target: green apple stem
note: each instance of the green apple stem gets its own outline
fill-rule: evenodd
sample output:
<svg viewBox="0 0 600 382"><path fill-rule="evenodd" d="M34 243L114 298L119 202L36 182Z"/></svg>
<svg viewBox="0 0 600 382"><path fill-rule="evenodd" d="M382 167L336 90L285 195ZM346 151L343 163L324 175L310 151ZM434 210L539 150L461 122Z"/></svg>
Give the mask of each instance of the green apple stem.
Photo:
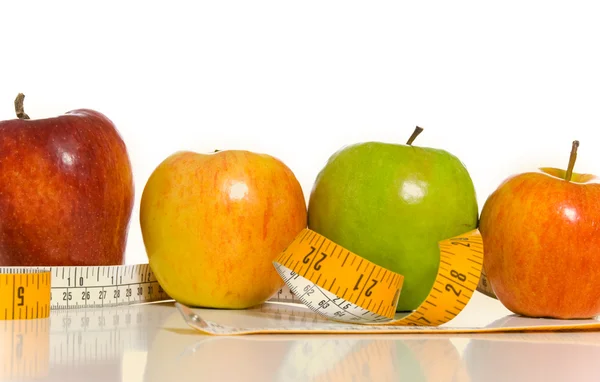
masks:
<svg viewBox="0 0 600 382"><path fill-rule="evenodd" d="M30 118L24 111L24 100L25 96L23 93L19 93L16 98L14 102L15 110L16 114L19 119L30 119Z"/></svg>
<svg viewBox="0 0 600 382"><path fill-rule="evenodd" d="M413 133L408 140L406 144L408 145L412 145L413 142L416 138L423 130L424 129L416 125L416 127Z"/></svg>
<svg viewBox="0 0 600 382"><path fill-rule="evenodd" d="M579 145L579 141L575 140L572 144L572 148L571 152L568 166L565 178L566 181L570 181L572 177L573 170L577 155L577 150Z"/></svg>

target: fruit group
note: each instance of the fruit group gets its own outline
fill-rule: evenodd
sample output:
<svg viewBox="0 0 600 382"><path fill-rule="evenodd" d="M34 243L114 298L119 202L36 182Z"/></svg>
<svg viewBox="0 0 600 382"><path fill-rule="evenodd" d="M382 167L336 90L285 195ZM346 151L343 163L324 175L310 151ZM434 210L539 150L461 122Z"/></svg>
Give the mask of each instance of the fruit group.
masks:
<svg viewBox="0 0 600 382"><path fill-rule="evenodd" d="M478 209L474 186L467 170L457 157L444 150L413 146L412 141L423 130L418 127L406 144L375 142L360 143L345 147L333 154L317 176L309 199L308 216L309 227L349 250L383 267L404 275L404 282L396 311L414 310L422 303L431 289L440 263L439 241L471 230L477 227Z"/></svg>
<svg viewBox="0 0 600 382"><path fill-rule="evenodd" d="M291 170L279 160L269 155L239 150L228 150L207 154L186 151L174 153L157 166L149 178L142 194L140 220L143 238L150 265L164 291L174 299L188 305L216 308L247 308L261 303L273 295L284 283L271 263L306 226L306 204L301 187Z"/></svg>
<svg viewBox="0 0 600 382"><path fill-rule="evenodd" d="M87 109L74 110L53 118L31 119L23 112L23 95L19 94L15 102L18 119L0 121L0 266L118 265L123 263L130 218L133 206L134 190L132 171L126 146L112 122L101 113Z"/></svg>
<svg viewBox="0 0 600 382"><path fill-rule="evenodd" d="M589 318L600 314L600 181L595 175L572 173L578 142L574 141L570 164L566 171L554 168L542 168L538 171L522 173L509 177L490 195L483 206L479 228L484 242L484 266L488 279L498 299L511 311L524 316L560 318Z"/></svg>

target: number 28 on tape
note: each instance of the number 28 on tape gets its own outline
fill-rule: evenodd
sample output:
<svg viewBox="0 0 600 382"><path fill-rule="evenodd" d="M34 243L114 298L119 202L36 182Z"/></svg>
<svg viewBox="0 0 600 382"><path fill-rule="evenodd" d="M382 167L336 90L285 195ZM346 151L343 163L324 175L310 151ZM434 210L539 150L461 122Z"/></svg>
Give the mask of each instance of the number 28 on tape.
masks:
<svg viewBox="0 0 600 382"><path fill-rule="evenodd" d="M451 320L463 310L480 283L483 263L483 243L478 230L473 230L452 238L439 242L440 260L437 274L430 293L417 309L408 313L397 315L396 310L405 276L384 268L353 253L307 227L295 239L274 261L274 266L291 291L306 305L312 310L333 320L345 322L371 324L424 326L438 326Z"/></svg>

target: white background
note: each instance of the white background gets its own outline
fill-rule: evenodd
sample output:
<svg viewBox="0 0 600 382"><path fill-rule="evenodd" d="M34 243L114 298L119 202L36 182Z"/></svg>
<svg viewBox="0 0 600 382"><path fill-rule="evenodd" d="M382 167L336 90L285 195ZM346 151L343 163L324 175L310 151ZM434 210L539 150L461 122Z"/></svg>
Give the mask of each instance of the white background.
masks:
<svg viewBox="0 0 600 382"><path fill-rule="evenodd" d="M566 167L573 138L582 141L575 171L600 173L600 22L600 12L589 2L457 1L447 2L266 1L166 2L119 1L72 2L56 1L5 1L0 6L0 119L14 118L13 101L18 92L26 93L25 109L32 118L51 117L81 106L101 111L114 121L126 142L135 172L136 194L127 250L127 263L147 262L139 227L139 198L149 174L165 157L178 150L212 151L216 149L244 149L268 153L281 159L295 172L308 198L314 177L330 155L342 146L359 141L374 140L404 143L417 124L426 128L415 144L443 148L455 154L465 163L475 182L480 208L489 194L507 175L544 166Z"/></svg>

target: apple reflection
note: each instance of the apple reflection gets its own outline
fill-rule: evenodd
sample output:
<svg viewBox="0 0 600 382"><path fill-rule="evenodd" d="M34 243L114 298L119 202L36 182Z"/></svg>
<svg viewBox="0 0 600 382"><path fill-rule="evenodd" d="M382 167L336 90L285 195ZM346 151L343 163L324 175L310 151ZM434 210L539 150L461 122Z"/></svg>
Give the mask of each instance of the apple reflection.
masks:
<svg viewBox="0 0 600 382"><path fill-rule="evenodd" d="M597 381L600 374L600 332L541 332L539 333L510 333L478 335L470 340L464 352L464 358L468 372L473 381L483 380L487 382L502 381L570 381L586 382ZM520 318L510 316L499 320L489 326L500 326Z"/></svg>
<svg viewBox="0 0 600 382"><path fill-rule="evenodd" d="M276 339L260 341L250 341L233 337L218 337L201 334L187 326L178 311L174 310L162 325L163 329L156 332L149 346L144 378L145 381L163 381L188 379L191 375L196 380L232 381L237 380L257 380L264 381L269 380L282 358L290 347L290 343Z"/></svg>
<svg viewBox="0 0 600 382"><path fill-rule="evenodd" d="M330 338L314 336L294 341L296 344L286 357L285 363L281 366L278 380L348 381L352 380L369 381L406 381L425 382L468 381L468 376L457 351L449 339L428 337L424 339L417 337L383 337L349 336Z"/></svg>
<svg viewBox="0 0 600 382"><path fill-rule="evenodd" d="M458 352L448 338L415 335L397 336L370 336L358 334L319 335L295 334L232 336L210 336L187 327L178 311L170 317L156 334L150 346L144 376L144 381L183 380L193 376L195 380L233 381L237 380L282 381L310 380L315 381L384 381L388 380L440 382L451 381L469 381Z"/></svg>
<svg viewBox="0 0 600 382"><path fill-rule="evenodd" d="M566 344L553 342L549 337L547 342L535 342L536 333L524 336L520 341L511 341L498 338L493 340L485 339L475 339L471 340L465 351L465 359L469 374L473 380L498 381L560 381L597 382L600 369L598 362L600 358L600 345L582 344ZM596 336L596 341L600 342L600 337Z"/></svg>

